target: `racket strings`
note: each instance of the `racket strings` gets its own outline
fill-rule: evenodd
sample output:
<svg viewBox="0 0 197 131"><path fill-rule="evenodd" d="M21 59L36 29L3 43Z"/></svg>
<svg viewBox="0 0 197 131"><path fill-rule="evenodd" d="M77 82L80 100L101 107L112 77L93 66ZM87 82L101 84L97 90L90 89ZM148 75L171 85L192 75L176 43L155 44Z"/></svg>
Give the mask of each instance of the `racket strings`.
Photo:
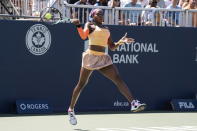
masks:
<svg viewBox="0 0 197 131"><path fill-rule="evenodd" d="M41 21L44 22L50 22L55 23L59 21L60 20L62 20L62 15L58 9L50 7L48 7L44 9L41 14Z"/></svg>
<svg viewBox="0 0 197 131"><path fill-rule="evenodd" d="M48 24L53 25L61 23L72 23L72 19L69 18L64 16L64 19L62 15L62 13L57 9L52 7L48 7L46 8L41 12L40 19L41 17L40 21L43 22L47 23Z"/></svg>

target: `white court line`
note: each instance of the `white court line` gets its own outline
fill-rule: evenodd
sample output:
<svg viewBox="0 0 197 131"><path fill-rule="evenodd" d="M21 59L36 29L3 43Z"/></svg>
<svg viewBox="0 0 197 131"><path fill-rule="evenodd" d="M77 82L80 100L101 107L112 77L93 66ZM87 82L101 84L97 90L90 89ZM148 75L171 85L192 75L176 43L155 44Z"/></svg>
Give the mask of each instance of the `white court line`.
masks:
<svg viewBox="0 0 197 131"><path fill-rule="evenodd" d="M101 131L197 131L197 126L176 126L178 127L174 126L163 126L161 127L142 127L144 128L138 127L122 128L96 128L96 130Z"/></svg>

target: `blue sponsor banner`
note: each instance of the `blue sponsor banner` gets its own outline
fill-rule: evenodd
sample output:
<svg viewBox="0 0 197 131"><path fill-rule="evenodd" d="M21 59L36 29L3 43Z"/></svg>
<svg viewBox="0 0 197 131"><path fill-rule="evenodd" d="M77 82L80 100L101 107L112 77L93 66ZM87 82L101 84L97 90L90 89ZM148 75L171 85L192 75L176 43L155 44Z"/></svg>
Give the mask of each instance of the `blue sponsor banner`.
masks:
<svg viewBox="0 0 197 131"><path fill-rule="evenodd" d="M81 60L85 42L79 37L76 27L72 24L59 24L54 26L46 25L44 23L25 21L0 21L0 34L1 38L0 59L0 92L4 92L0 94L0 113L16 113L15 103L17 99L38 100L47 99L53 106L53 112L58 113L66 112L70 103L73 90L78 82L81 65ZM122 78L128 86L134 96L148 105L147 110L171 110L170 100L180 98L190 99L194 98L197 91L197 36L197 28L184 28L154 27L120 26L116 26L108 25L113 40L117 41L127 32L129 37L135 38L135 42L131 44L124 44L114 51L108 51L114 64L117 68ZM91 76L89 82L81 94L79 100L76 105L75 111L106 111L129 110L131 105L119 91L116 85L97 71L94 71Z"/></svg>
<svg viewBox="0 0 197 131"><path fill-rule="evenodd" d="M16 101L17 113L22 114L28 114L37 113L35 114L44 113L52 113L52 108L48 102L44 100L18 100Z"/></svg>
<svg viewBox="0 0 197 131"><path fill-rule="evenodd" d="M173 110L178 111L197 111L197 100L195 99L175 99L171 101L172 106Z"/></svg>

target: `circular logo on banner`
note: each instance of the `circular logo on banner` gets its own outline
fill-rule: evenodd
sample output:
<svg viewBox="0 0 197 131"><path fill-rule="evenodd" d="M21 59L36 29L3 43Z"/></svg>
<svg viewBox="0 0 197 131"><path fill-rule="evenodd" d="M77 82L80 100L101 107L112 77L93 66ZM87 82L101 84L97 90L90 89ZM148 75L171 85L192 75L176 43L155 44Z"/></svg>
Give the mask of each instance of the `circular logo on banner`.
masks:
<svg viewBox="0 0 197 131"><path fill-rule="evenodd" d="M41 55L45 54L50 47L51 41L51 36L50 32L47 27L41 24L35 24L37 25L33 25L28 31L26 35L26 45L28 49L32 54L37 55Z"/></svg>
<svg viewBox="0 0 197 131"><path fill-rule="evenodd" d="M26 109L26 105L25 104L21 104L20 107L23 111L24 110Z"/></svg>

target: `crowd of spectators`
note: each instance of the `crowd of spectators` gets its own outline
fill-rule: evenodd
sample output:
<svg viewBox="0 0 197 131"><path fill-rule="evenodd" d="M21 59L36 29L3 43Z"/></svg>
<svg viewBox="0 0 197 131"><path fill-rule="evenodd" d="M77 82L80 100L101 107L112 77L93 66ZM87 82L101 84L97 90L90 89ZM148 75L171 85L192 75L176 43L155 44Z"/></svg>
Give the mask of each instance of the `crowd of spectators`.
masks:
<svg viewBox="0 0 197 131"><path fill-rule="evenodd" d="M77 5L85 5L102 6L113 7L111 8L118 7L127 8L129 7L150 9L152 10L141 11L143 10L126 10L121 12L119 18L119 24L130 25L160 25L165 22L166 25L178 25L181 23L180 19L182 15L180 14L182 13L174 11L162 12L162 13L155 9L161 8L172 9L197 9L197 0L77 0L79 1L71 0L65 0L65 4L66 3ZM60 3L60 0L29 0L29 9L31 9L32 10L31 15L36 16L40 15L39 14L39 8L44 8L39 4L42 3L46 6L47 5L48 6L55 1ZM80 11L82 10L76 8L75 11L72 11L72 17L75 18L80 18L80 20L84 19L84 17L87 17L87 14L81 12L86 12L86 10ZM190 15L191 19L192 19L190 24L193 26L197 27L197 12L195 12ZM18 0L14 0L12 1L16 1Z"/></svg>
<svg viewBox="0 0 197 131"><path fill-rule="evenodd" d="M153 3L155 4L157 8L175 8L190 9L197 9L197 1L195 0L178 0L174 1L174 4L173 3L173 0L134 0L136 1L130 0L81 0L74 2L70 2L70 4L81 5L88 5L101 6L118 7L135 7L150 8L150 4ZM175 5L173 6L171 5Z"/></svg>
<svg viewBox="0 0 197 131"><path fill-rule="evenodd" d="M99 6L118 7L126 8L129 7L151 9L149 12L149 10L143 11L136 10L126 11L122 11L122 16L120 19L119 24L130 25L157 25L157 26L162 24L173 26L179 26L181 23L181 19L183 19L181 14L182 13L177 11L160 12L154 9L158 8L175 9L197 9L197 0L108 0L110 1L104 0L80 0L76 2L73 4L78 5L90 5ZM197 27L197 13L193 12L195 13L190 14L191 20L192 18L190 25Z"/></svg>

